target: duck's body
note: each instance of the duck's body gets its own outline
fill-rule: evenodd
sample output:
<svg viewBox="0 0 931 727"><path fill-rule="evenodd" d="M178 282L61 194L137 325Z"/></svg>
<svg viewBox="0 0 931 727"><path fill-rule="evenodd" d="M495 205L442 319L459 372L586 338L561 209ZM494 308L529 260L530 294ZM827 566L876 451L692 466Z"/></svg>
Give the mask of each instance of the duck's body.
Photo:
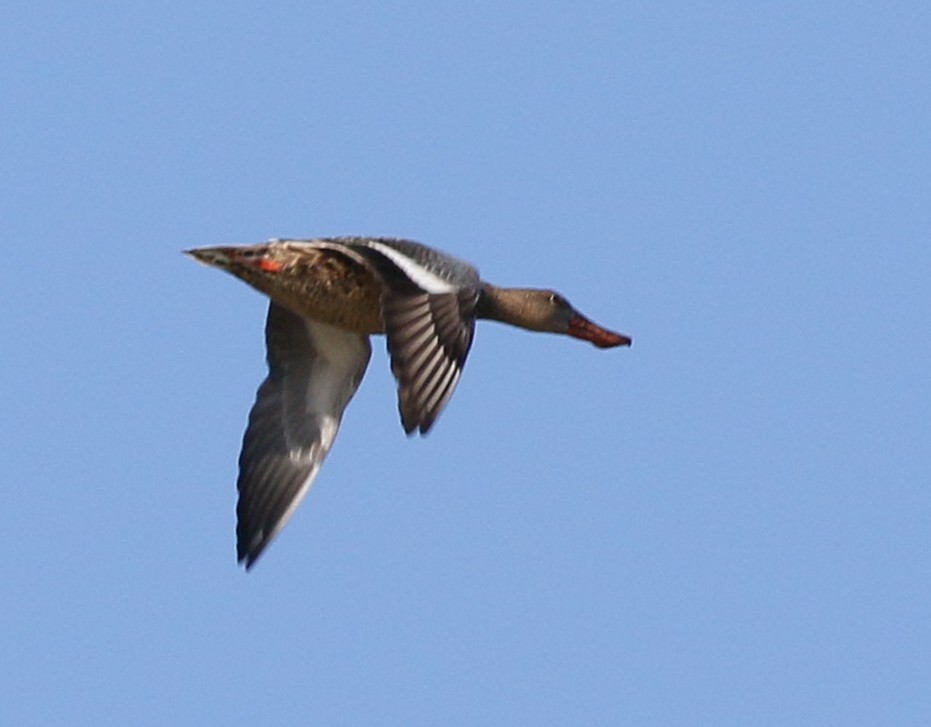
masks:
<svg viewBox="0 0 931 727"><path fill-rule="evenodd" d="M371 354L369 335L386 333L393 372L398 381L400 413L405 432L427 432L453 393L470 347L476 318L497 320L533 330L563 333L606 347L630 345L630 339L597 326L573 309L563 297L549 290L499 288L482 282L474 266L415 242L388 238L344 237L309 240L275 240L258 245L193 249L187 252L201 262L229 271L271 298L266 328L269 374L258 391L244 439L240 460L238 518L238 557L249 568L288 519L309 488L337 432L342 413L358 386Z"/></svg>

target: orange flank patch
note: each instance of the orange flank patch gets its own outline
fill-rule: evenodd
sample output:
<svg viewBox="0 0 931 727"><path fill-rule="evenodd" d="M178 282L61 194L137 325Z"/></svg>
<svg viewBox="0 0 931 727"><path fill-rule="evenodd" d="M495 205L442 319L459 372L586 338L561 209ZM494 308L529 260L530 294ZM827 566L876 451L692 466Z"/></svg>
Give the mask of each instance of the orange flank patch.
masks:
<svg viewBox="0 0 931 727"><path fill-rule="evenodd" d="M276 273L280 271L283 267L282 263L275 261L267 259L263 259L258 262L258 267L262 270L266 272L272 273Z"/></svg>

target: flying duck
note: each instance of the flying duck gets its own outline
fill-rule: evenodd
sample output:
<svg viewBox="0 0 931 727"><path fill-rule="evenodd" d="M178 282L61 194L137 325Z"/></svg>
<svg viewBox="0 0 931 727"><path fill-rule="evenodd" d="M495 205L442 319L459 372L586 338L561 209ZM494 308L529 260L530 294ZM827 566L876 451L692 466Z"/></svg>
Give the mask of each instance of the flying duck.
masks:
<svg viewBox="0 0 931 727"><path fill-rule="evenodd" d="M552 290L497 287L481 280L474 266L414 241L379 237L340 237L313 239L276 239L256 245L205 247L184 251L201 263L227 271L271 298L265 328L268 374L260 386L250 413L239 460L237 522L237 556L248 570L284 526L309 489L337 433L343 412L359 385L371 355L370 334L385 334L393 373L397 381L401 423L407 434L428 432L454 392L472 342L476 319L491 319L530 330L570 335L603 348L631 345L631 337L602 328L575 310L563 296Z"/></svg>

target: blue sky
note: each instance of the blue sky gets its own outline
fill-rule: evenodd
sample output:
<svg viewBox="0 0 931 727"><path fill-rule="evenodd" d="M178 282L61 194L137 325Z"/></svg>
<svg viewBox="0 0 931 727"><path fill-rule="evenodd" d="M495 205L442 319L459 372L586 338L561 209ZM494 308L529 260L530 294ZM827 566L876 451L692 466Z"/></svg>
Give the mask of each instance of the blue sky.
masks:
<svg viewBox="0 0 931 727"><path fill-rule="evenodd" d="M2 237L2 497L4 518L0 636L0 723L13 725L164 724L642 725L929 724L931 720L931 463L931 204L931 12L924 3L150 3L38 2L0 10ZM457 394L428 438L404 438L382 339L324 470L297 515L248 576L234 562L235 465L248 410L264 371L264 299L236 280L192 263L179 252L193 246L336 234L377 234L415 238L472 261L494 283L556 287L593 319L634 336L633 348L601 351L578 342L482 322Z"/></svg>

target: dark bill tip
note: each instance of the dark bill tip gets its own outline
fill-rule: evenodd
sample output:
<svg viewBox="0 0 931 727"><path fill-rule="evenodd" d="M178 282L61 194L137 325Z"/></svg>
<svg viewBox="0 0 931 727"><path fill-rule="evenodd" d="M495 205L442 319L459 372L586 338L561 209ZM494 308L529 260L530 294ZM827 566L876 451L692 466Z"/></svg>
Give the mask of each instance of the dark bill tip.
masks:
<svg viewBox="0 0 931 727"><path fill-rule="evenodd" d="M587 341L600 348L610 348L620 346L629 346L633 343L631 338L623 334L617 333L601 327L580 315L576 315L569 323L568 334L573 337Z"/></svg>

